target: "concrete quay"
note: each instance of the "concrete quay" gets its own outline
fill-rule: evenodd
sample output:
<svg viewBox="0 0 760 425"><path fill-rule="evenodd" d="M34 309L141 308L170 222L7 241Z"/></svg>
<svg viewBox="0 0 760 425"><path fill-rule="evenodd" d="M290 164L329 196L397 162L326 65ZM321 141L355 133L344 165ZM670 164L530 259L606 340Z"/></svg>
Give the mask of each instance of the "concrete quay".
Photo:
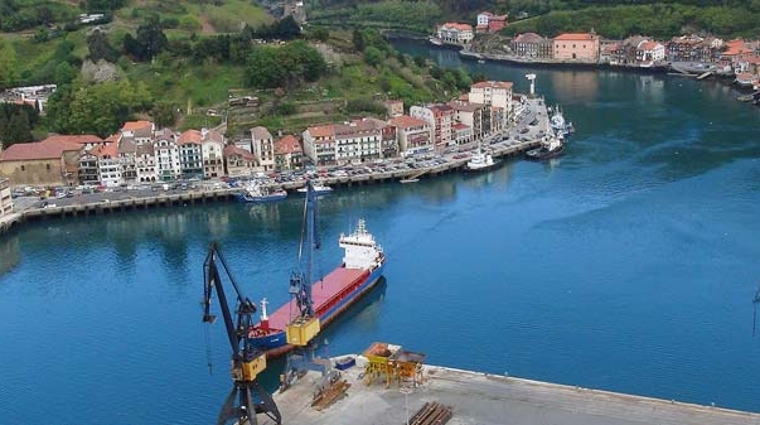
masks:
<svg viewBox="0 0 760 425"><path fill-rule="evenodd" d="M344 372L342 376L350 384L345 397L326 409L318 411L310 406L319 376L316 372L310 372L286 392L275 394L274 398L283 417L282 424L317 425L402 425L427 402L437 402L452 408L453 416L448 425L528 425L642 425L646 424L669 425L760 425L760 414L590 389L426 365L424 374L425 382L416 388L410 388L406 396L395 383L387 389L383 383L375 382L369 387L359 378L367 359L355 355L358 365ZM269 419L258 415L259 424L273 424Z"/></svg>

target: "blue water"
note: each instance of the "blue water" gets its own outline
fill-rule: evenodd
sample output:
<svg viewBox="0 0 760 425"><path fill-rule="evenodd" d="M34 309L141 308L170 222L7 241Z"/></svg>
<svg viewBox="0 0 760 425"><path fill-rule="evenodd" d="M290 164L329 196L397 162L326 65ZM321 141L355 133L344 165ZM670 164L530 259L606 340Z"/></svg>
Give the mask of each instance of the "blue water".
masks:
<svg viewBox="0 0 760 425"><path fill-rule="evenodd" d="M326 274L341 260L336 237L362 216L388 254L387 282L324 333L326 354L357 352L379 339L427 353L430 363L699 403L760 411L760 337L752 339L752 298L760 280L760 151L758 110L734 100L735 93L725 86L673 77L586 71L547 71L474 64L472 70L516 82L517 90L527 90L526 72L537 72L537 87L550 103L559 102L578 130L563 157L550 163L511 162L486 176L452 175L411 185L394 184L337 190L321 202L321 229L324 241L318 269ZM295 262L302 201L295 198L273 205L216 204L33 223L0 239L0 424L212 424L231 384L228 376L229 348L220 322L210 327L201 323L202 265L209 241L218 239L235 276L251 299L266 297L275 305L287 300L287 278ZM446 66L457 66L456 57L436 50L432 55ZM418 45L399 46L413 53L431 54ZM265 380L274 383L275 370Z"/></svg>

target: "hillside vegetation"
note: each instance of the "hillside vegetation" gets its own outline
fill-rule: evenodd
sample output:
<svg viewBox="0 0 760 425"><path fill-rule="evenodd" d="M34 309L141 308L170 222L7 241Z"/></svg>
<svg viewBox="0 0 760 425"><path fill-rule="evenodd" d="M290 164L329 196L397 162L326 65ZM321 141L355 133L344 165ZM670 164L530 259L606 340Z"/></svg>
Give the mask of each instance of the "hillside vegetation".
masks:
<svg viewBox="0 0 760 425"><path fill-rule="evenodd" d="M675 0L653 1L621 0L475 0L469 1L447 0L416 1L398 0L308 0L310 22L321 25L365 25L377 27L405 29L425 33L430 32L436 25L448 20L455 20L473 22L478 12L486 10L497 13L510 13L508 33L532 31L551 36L568 31L587 31L592 28L605 37L620 38L634 34L649 34L660 37L666 37L687 32L706 32L725 37L760 37L760 0Z"/></svg>

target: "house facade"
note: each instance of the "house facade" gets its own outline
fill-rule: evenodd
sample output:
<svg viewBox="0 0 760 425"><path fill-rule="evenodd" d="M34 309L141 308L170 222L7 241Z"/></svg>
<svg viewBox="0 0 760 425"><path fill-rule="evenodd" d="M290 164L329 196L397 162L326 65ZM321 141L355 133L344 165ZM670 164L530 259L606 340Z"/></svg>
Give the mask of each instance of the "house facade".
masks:
<svg viewBox="0 0 760 425"><path fill-rule="evenodd" d="M477 15L477 21L476 32L483 33L493 33L497 32L501 30L506 26L507 22L507 15L496 15L488 11L484 11Z"/></svg>
<svg viewBox="0 0 760 425"><path fill-rule="evenodd" d="M101 185L111 188L121 186L124 182L122 170L122 163L119 157L119 153L117 144L113 143L92 150L91 153L98 158L98 178Z"/></svg>
<svg viewBox="0 0 760 425"><path fill-rule="evenodd" d="M4 178L0 178L0 218L13 212L14 208L14 205L12 197L12 193L10 187L10 181Z"/></svg>
<svg viewBox="0 0 760 425"><path fill-rule="evenodd" d="M646 40L639 43L636 49L636 59L639 64L649 64L662 61L665 59L665 46L658 42Z"/></svg>
<svg viewBox="0 0 760 425"><path fill-rule="evenodd" d="M154 183L160 180L156 158L155 144L153 142L141 144L136 147L135 161L136 169L136 182L141 183Z"/></svg>
<svg viewBox="0 0 760 425"><path fill-rule="evenodd" d="M252 176L256 168L256 158L250 151L239 147L233 144L234 145L229 145L224 148L224 155L226 167L226 174L231 177L243 177Z"/></svg>
<svg viewBox="0 0 760 425"><path fill-rule="evenodd" d="M158 179L162 181L169 181L179 178L181 174L180 155L180 151L174 136L167 134L157 140L154 145L155 156L157 175Z"/></svg>
<svg viewBox="0 0 760 425"><path fill-rule="evenodd" d="M147 143L153 141L155 130L155 124L150 121L140 120L142 121L134 121L126 122L122 127L120 131L120 136L126 138L131 138L137 144Z"/></svg>
<svg viewBox="0 0 760 425"><path fill-rule="evenodd" d="M275 169L273 137L265 127L258 126L251 128L253 154L257 158L260 168L264 171L271 171Z"/></svg>
<svg viewBox="0 0 760 425"><path fill-rule="evenodd" d="M469 102L486 105L492 108L499 108L503 111L491 111L491 131L498 131L507 126L508 122L512 115L513 84L511 82L497 81L484 81L472 85L468 96Z"/></svg>
<svg viewBox="0 0 760 425"><path fill-rule="evenodd" d="M201 149L203 162L203 174L204 178L214 178L224 176L224 157L223 153L224 147L224 136L213 130L204 129L201 129L202 143Z"/></svg>
<svg viewBox="0 0 760 425"><path fill-rule="evenodd" d="M468 125L460 123L455 123L452 127L454 137L456 145L461 145L469 143L473 140L472 135L472 129Z"/></svg>
<svg viewBox="0 0 760 425"><path fill-rule="evenodd" d="M203 176L202 133L197 130L189 130L180 134L177 143L179 150L180 173L183 178L198 178Z"/></svg>
<svg viewBox="0 0 760 425"><path fill-rule="evenodd" d="M555 60L572 61L590 63L597 63L599 59L600 47L600 37L592 33L563 33L553 39L553 56Z"/></svg>
<svg viewBox="0 0 760 425"><path fill-rule="evenodd" d="M510 43L510 47L514 54L520 57L538 59L549 59L553 57L553 40L545 38L535 33L530 32L517 35Z"/></svg>
<svg viewBox="0 0 760 425"><path fill-rule="evenodd" d="M50 186L69 186L78 183L79 161L84 149L79 145L61 141L42 141L44 142L17 143L0 152L0 176L9 179L12 185L16 186L23 185Z"/></svg>
<svg viewBox="0 0 760 425"><path fill-rule="evenodd" d="M287 135L275 142L274 147L276 170L292 170L301 168L303 153L300 142L294 135Z"/></svg>
<svg viewBox="0 0 760 425"><path fill-rule="evenodd" d="M489 109L486 105L477 103L458 101L453 101L448 104L455 111L454 118L456 122L466 125L470 128L470 137L474 140L478 140L491 133L491 115Z"/></svg>
<svg viewBox="0 0 760 425"><path fill-rule="evenodd" d="M307 128L302 134L304 155L309 159L312 164L317 165L330 165L336 163L336 150L334 125L330 124L331 125L314 126Z"/></svg>
<svg viewBox="0 0 760 425"><path fill-rule="evenodd" d="M368 160L380 158L381 154L381 131L375 127L373 123L363 120L357 120L344 124L334 125L336 152L336 160L338 164L355 163L360 163Z"/></svg>
<svg viewBox="0 0 760 425"><path fill-rule="evenodd" d="M79 182L84 185L99 186L100 184L100 178L98 168L98 157L91 152L101 148L99 146L85 152L81 157L79 163Z"/></svg>
<svg viewBox="0 0 760 425"><path fill-rule="evenodd" d="M130 138L123 138L118 145L118 154L121 165L122 178L125 183L134 183L137 179L136 156L137 144Z"/></svg>
<svg viewBox="0 0 760 425"><path fill-rule="evenodd" d="M437 105L417 106L412 106L410 109L411 116L428 122L431 126L434 146L435 149L441 150L455 143L454 142L452 131L452 126L454 123L454 110L450 106L442 104Z"/></svg>
<svg viewBox="0 0 760 425"><path fill-rule="evenodd" d="M440 40L446 43L458 44L463 45L468 44L474 39L474 34L472 26L468 24L457 23L451 22L447 22L438 28L437 35Z"/></svg>
<svg viewBox="0 0 760 425"><path fill-rule="evenodd" d="M390 125L396 128L397 137L400 154L406 156L429 152L433 151L434 147L431 125L426 121L406 115L395 117L390 120Z"/></svg>

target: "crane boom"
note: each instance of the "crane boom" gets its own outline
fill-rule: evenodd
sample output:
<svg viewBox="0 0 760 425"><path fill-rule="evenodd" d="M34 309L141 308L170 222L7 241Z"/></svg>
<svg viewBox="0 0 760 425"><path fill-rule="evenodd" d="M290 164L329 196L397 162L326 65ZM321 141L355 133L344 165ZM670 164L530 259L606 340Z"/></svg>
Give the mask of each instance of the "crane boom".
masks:
<svg viewBox="0 0 760 425"><path fill-rule="evenodd" d="M281 415L272 397L260 386L257 377L266 367L266 356L264 352L255 347L250 336L250 329L252 329L252 316L256 311L256 306L248 297L244 296L234 279L216 242L212 242L207 256L204 262L204 304L203 322L214 323L217 317L211 313L211 301L214 290L216 291L232 352L232 370L233 388L226 400L219 414L217 425L227 424L230 420L235 419L239 425L257 425L256 415L262 413L267 415L279 425L281 421ZM234 320L225 292L218 264L222 267L235 292L237 303ZM238 398L237 406L234 402Z"/></svg>

